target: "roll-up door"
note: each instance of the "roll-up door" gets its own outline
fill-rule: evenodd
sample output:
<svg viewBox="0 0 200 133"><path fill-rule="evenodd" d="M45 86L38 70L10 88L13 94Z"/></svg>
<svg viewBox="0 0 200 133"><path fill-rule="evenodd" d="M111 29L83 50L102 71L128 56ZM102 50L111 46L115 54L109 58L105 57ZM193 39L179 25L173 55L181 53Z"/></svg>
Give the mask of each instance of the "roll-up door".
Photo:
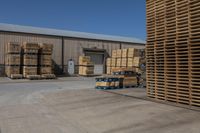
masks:
<svg viewBox="0 0 200 133"><path fill-rule="evenodd" d="M91 60L94 64L94 74L103 74L104 72L104 52L100 51L101 52L89 51L87 50L85 53L86 56L90 56L91 58Z"/></svg>

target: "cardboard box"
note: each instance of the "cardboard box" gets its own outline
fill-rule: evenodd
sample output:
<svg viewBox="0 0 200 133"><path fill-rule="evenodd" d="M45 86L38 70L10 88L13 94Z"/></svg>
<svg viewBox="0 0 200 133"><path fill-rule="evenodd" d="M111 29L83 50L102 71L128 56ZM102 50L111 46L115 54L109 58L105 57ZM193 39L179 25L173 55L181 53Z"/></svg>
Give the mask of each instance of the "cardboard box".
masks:
<svg viewBox="0 0 200 133"><path fill-rule="evenodd" d="M122 56L122 51L123 50L119 49L117 51L117 58L121 58Z"/></svg>
<svg viewBox="0 0 200 133"><path fill-rule="evenodd" d="M87 75L94 74L94 66L79 66L79 75Z"/></svg>
<svg viewBox="0 0 200 133"><path fill-rule="evenodd" d="M128 49L122 49L122 57L125 58L128 56Z"/></svg>
<svg viewBox="0 0 200 133"><path fill-rule="evenodd" d="M115 58L111 58L111 66L114 67L116 66L117 59Z"/></svg>
<svg viewBox="0 0 200 133"><path fill-rule="evenodd" d="M127 58L122 58L121 63L121 67L127 67Z"/></svg>
<svg viewBox="0 0 200 133"><path fill-rule="evenodd" d="M121 67L121 61L122 59L121 58L117 58L116 65L117 67Z"/></svg>
<svg viewBox="0 0 200 133"><path fill-rule="evenodd" d="M106 74L110 75L111 73L111 67L107 67L106 72Z"/></svg>
<svg viewBox="0 0 200 133"><path fill-rule="evenodd" d="M141 57L134 57L133 64L135 67L140 67L140 66L142 59Z"/></svg>
<svg viewBox="0 0 200 133"><path fill-rule="evenodd" d="M90 56L79 56L79 65L83 65L85 61L86 62L90 62Z"/></svg>
<svg viewBox="0 0 200 133"><path fill-rule="evenodd" d="M127 58L127 67L133 67L134 66L133 63L134 58Z"/></svg>
<svg viewBox="0 0 200 133"><path fill-rule="evenodd" d="M106 62L106 66L109 67L111 66L112 58L107 58Z"/></svg>
<svg viewBox="0 0 200 133"><path fill-rule="evenodd" d="M112 50L112 58L117 58L117 50Z"/></svg>
<svg viewBox="0 0 200 133"><path fill-rule="evenodd" d="M111 74L113 74L113 69L114 71L116 67L111 67Z"/></svg>
<svg viewBox="0 0 200 133"><path fill-rule="evenodd" d="M132 58L135 57L139 57L140 56L139 51L139 49L132 48L128 48L128 57Z"/></svg>

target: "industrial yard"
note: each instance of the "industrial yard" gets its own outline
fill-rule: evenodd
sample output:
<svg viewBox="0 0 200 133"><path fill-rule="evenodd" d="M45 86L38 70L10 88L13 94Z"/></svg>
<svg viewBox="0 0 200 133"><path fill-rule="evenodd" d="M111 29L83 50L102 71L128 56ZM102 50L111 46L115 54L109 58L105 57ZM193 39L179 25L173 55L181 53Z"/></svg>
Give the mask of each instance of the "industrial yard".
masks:
<svg viewBox="0 0 200 133"><path fill-rule="evenodd" d="M200 133L200 37L200 0L146 0L146 27L147 36L143 40L136 38L65 30L0 23L0 133Z"/></svg>
<svg viewBox="0 0 200 133"><path fill-rule="evenodd" d="M2 133L35 133L37 132L60 133L130 133L135 132L150 133L160 132L165 133L199 133L200 112L193 110L189 110L182 107L177 107L160 103L156 103L148 100L146 100L146 94L145 89L138 88L126 89L122 89L111 91L102 91L94 89L94 78L73 77L71 78L59 78L58 80L50 81L27 81L25 80L13 81L3 78L0 81L1 82L0 89L0 125Z"/></svg>

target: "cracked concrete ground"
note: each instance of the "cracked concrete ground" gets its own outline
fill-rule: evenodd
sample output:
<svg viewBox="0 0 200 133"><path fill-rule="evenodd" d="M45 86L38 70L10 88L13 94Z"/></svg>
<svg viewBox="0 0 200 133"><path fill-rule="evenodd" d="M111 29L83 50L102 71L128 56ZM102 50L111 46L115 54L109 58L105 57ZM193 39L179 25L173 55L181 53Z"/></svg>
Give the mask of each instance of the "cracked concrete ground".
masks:
<svg viewBox="0 0 200 133"><path fill-rule="evenodd" d="M94 90L94 78L75 78L66 78L49 81L12 81L4 80L0 81L0 125L1 133L135 133L182 133L200 133L200 112L196 111L168 105L145 100L145 89L133 88L121 90L107 91ZM130 95L134 97L128 97L124 95Z"/></svg>

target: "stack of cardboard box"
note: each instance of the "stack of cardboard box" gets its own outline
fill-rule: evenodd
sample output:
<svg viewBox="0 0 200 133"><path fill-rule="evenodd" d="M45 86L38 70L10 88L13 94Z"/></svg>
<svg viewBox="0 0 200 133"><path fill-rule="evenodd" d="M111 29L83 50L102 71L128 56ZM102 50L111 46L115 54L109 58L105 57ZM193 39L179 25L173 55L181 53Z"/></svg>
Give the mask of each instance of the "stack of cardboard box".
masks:
<svg viewBox="0 0 200 133"><path fill-rule="evenodd" d="M88 56L79 56L79 75L86 76L88 76L94 74L94 65L91 61L90 57Z"/></svg>
<svg viewBox="0 0 200 133"><path fill-rule="evenodd" d="M112 57L107 59L107 74L112 74L112 70L118 68L116 69L121 68L132 68L136 70L136 72L138 72L140 67L142 63L145 63L145 59L143 53L142 55L142 50L141 50L134 48L129 48L127 49L121 49L113 50L112 53Z"/></svg>

